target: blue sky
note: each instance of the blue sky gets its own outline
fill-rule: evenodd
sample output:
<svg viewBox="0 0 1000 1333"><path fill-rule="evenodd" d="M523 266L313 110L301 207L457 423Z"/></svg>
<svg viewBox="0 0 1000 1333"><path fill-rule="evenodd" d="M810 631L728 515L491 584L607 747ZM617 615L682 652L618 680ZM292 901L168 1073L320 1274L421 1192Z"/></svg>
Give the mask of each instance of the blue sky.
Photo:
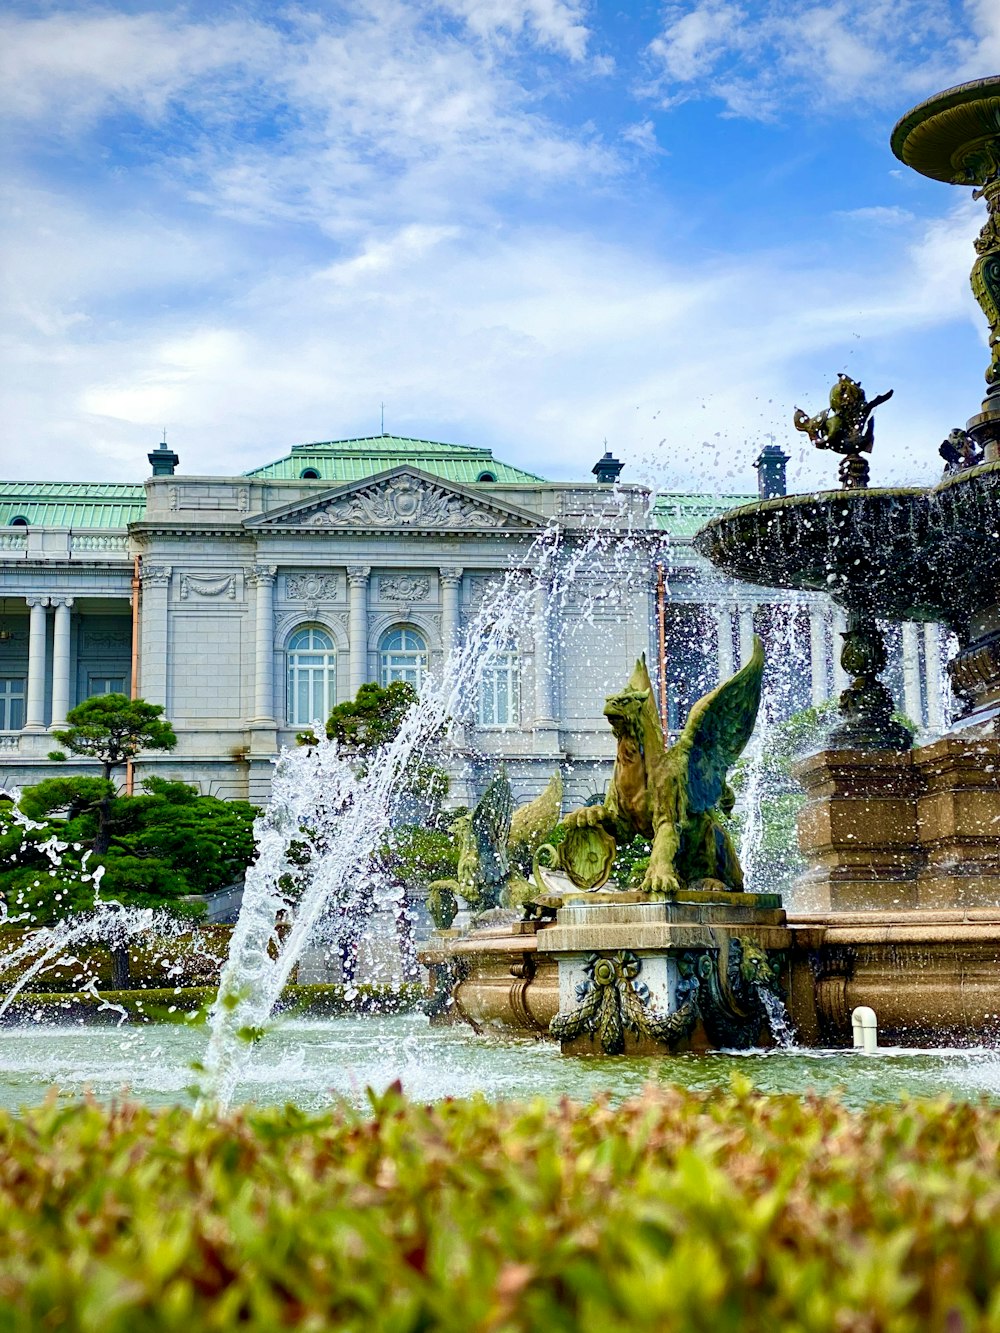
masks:
<svg viewBox="0 0 1000 1333"><path fill-rule="evenodd" d="M879 412L873 481L928 480L938 471L937 444L979 408L987 359L985 325L967 285L983 204L900 167L887 147L895 119L921 98L963 80L1000 72L1000 2L986 0L698 0L667 4L564 0L375 0L353 4L196 4L6 4L0 16L0 99L4 120L2 473L15 478L139 479L164 426L186 473L234 473L283 455L293 443L378 432L381 401L388 432L492 446L498 456L554 478L585 478L605 443L629 465L623 477L680 489L754 489L753 457L773 438L791 451L794 489L834 480L835 464L789 426L794 405L816 412L840 369L896 397Z"/></svg>

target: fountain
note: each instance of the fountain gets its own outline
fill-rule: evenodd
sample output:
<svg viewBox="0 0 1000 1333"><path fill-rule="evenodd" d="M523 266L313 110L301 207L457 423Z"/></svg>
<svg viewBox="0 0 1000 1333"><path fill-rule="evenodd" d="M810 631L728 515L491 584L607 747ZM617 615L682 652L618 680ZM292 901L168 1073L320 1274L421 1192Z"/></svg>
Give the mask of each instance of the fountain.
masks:
<svg viewBox="0 0 1000 1333"><path fill-rule="evenodd" d="M796 772L810 799L800 819L800 842L809 867L797 886L792 930L801 964L792 1002L807 1036L842 1026L853 1005L868 1004L898 1039L938 1042L995 1032L1000 992L1000 686L1000 76L961 85L924 102L901 119L892 135L892 149L903 162L934 179L973 186L988 201L989 217L977 241L971 286L989 321L991 357L982 409L940 446L946 476L934 487L876 488L868 485L874 409L891 394L868 401L859 383L840 374L827 410L810 417L796 409L794 423L816 446L841 452L840 490L775 498L733 510L707 524L695 538L696 548L727 573L754 584L824 591L849 614L841 662L852 681L839 700L842 717L825 751L801 761ZM955 633L960 648L947 667L959 713L947 735L913 750L910 733L893 718L893 701L880 676L887 660L878 620L939 623Z"/></svg>

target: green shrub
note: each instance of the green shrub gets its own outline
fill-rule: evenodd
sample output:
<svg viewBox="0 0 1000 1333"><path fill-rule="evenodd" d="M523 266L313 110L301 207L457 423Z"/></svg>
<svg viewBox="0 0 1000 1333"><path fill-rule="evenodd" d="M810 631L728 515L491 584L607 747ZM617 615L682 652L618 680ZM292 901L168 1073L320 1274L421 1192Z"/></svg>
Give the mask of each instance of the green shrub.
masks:
<svg viewBox="0 0 1000 1333"><path fill-rule="evenodd" d="M0 1331L43 1328L135 1333L276 1329L533 1333L771 1332L984 1333L1000 1326L999 1180L1000 1114L987 1105L883 1104L853 1114L831 1099L758 1096L739 1084L727 1095L657 1088L626 1104L493 1106L480 1099L417 1107L394 1089L372 1099L370 1112L241 1111L218 1119L128 1105L48 1104L22 1117L0 1116Z"/></svg>

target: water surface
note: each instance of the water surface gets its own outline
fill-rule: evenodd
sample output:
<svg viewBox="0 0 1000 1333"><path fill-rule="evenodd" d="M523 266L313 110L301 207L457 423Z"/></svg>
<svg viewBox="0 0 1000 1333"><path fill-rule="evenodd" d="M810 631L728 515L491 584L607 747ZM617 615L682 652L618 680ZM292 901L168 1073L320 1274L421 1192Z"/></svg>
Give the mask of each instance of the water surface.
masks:
<svg viewBox="0 0 1000 1333"><path fill-rule="evenodd" d="M995 1050L889 1050L870 1058L843 1051L780 1051L620 1059L563 1057L552 1042L481 1037L464 1026L432 1028L422 1015L282 1021L258 1045L236 1090L235 1102L319 1109L342 1097L361 1105L368 1086L380 1091L398 1078L411 1098L424 1101L481 1094L494 1101L569 1097L582 1101L606 1091L621 1099L637 1092L648 1082L672 1082L696 1089L727 1088L734 1071L749 1078L761 1091L837 1093L851 1106L905 1096L1000 1099L1000 1053ZM11 1109L38 1104L54 1085L61 1097L76 1098L88 1091L102 1101L127 1093L152 1107L191 1103L198 1076L193 1067L205 1054L205 1030L186 1026L56 1027L30 1025L0 1030L0 1106Z"/></svg>

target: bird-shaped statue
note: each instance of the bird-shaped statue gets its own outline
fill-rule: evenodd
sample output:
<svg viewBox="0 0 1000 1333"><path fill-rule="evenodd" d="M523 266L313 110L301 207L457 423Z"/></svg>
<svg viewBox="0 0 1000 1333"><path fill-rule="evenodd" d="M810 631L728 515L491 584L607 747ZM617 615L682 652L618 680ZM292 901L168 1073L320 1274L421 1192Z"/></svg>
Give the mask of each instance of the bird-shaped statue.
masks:
<svg viewBox="0 0 1000 1333"><path fill-rule="evenodd" d="M764 665L763 645L755 635L753 653L739 672L694 703L677 743L667 749L644 656L638 660L625 691L607 698L604 710L619 743L612 778L603 803L577 809L566 816L567 835L559 849L561 867L578 887L597 888L610 874L610 857L599 855L589 843L595 837L621 844L639 835L651 840L652 848L641 890L652 893L670 893L693 887L742 891L743 874L733 842L720 816L731 812L734 798L725 777L751 737L759 707Z"/></svg>

